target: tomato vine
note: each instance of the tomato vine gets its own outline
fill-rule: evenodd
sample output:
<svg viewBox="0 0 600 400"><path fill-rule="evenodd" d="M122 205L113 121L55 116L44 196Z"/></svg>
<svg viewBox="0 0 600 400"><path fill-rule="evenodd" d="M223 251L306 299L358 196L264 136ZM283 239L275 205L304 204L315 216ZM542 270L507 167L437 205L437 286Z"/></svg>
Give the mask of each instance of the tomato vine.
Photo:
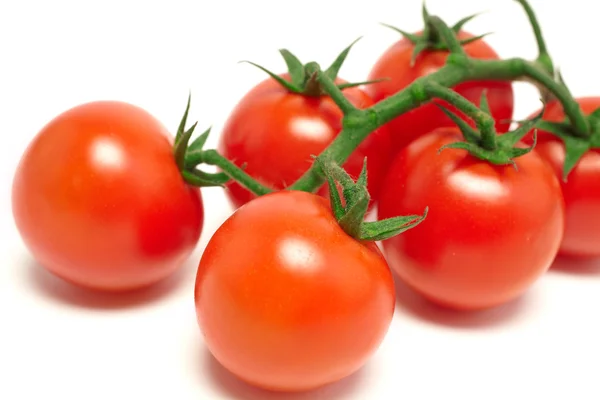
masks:
<svg viewBox="0 0 600 400"><path fill-rule="evenodd" d="M368 108L358 109L345 97L342 91L327 72L314 62L305 65L306 73L315 76L321 88L336 104L343 111L342 131L320 155L341 164L345 162L357 147L375 130L397 117L437 98L444 97L446 93L438 88L450 88L461 83L478 80L514 81L525 80L534 83L539 89L543 100L556 99L561 103L568 120L571 136L587 140L591 135L590 124L559 74L555 72L554 65L548 53L539 23L531 7L526 0L516 0L525 10L535 35L538 49L538 57L533 61L517 58L494 60L485 60L470 58L464 51L462 42L458 39L455 27L451 28L439 17L424 12L426 34L435 36L439 46L444 45L450 53L445 65L435 72L417 79L404 89ZM194 170L202 163L218 165L226 174L257 195L268 193L270 190L257 182L234 165L218 158L214 153L197 154L190 153L185 159L189 170ZM476 120L484 138L495 138L495 133L492 118L484 111L473 112L474 105L457 94L450 99L450 104ZM325 177L318 166L314 162L301 177L287 188L291 190L314 192L325 183ZM474 16L462 19L467 21Z"/></svg>

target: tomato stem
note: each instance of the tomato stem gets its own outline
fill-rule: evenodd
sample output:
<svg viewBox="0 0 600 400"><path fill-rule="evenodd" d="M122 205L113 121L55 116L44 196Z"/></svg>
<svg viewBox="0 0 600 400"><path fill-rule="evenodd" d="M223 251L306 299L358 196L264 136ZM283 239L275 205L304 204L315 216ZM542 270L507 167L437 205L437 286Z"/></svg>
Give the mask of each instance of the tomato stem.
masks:
<svg viewBox="0 0 600 400"><path fill-rule="evenodd" d="M573 128L573 133L576 137L583 138L590 138L590 127L583 116L579 105L574 99L567 86L564 82L560 73L555 67L547 48L539 22L535 13L527 0L515 0L521 5L525 12L532 28L536 41L538 49L538 55L534 64L540 67L549 77L539 76L535 83L545 102L558 98L571 121ZM555 85L555 81L558 87L553 91L549 85ZM558 97L557 90L560 95L562 97ZM532 70L531 73L537 73Z"/></svg>
<svg viewBox="0 0 600 400"><path fill-rule="evenodd" d="M464 82L486 79L490 80L507 81L528 78L545 86L562 104L565 112L578 135L583 136L589 135L588 123L581 111L579 104L575 101L566 87L553 79L547 72L534 63L518 58L499 60L483 60L468 58L464 64L456 63L449 63L434 73L417 79L402 90L368 108L362 110L352 116L353 123L350 127L346 126L328 147L323 151L326 155L334 159L339 163L345 162L363 140L374 130L397 117L430 101L434 96L427 92L427 87L434 83L449 88ZM324 179L314 165L289 187L293 189L314 192L324 183Z"/></svg>
<svg viewBox="0 0 600 400"><path fill-rule="evenodd" d="M216 166L222 170L229 177L237 182L242 186L256 195L261 196L272 192L273 190L261 184L243 170L213 149L187 153L186 160L187 169L195 168L197 165L206 164Z"/></svg>
<svg viewBox="0 0 600 400"><path fill-rule="evenodd" d="M439 149L440 152L446 149L460 149L468 151L472 156L491 163L495 165L511 165L516 169L518 169L514 158L520 157L532 151L537 143L537 134L534 130L534 143L529 147L514 147L535 125L542 117L545 107L543 107L541 112L532 119L525 121L516 129L497 137L492 121L491 130L488 130L488 135L493 133L494 137L485 137L479 132L473 129L470 125L455 114L440 104L436 104L448 117L452 119L459 128L466 140L450 143ZM491 116L485 91L480 99L481 107L481 111Z"/></svg>
<svg viewBox="0 0 600 400"><path fill-rule="evenodd" d="M494 150L496 147L496 141L495 120L491 115L480 109L471 102L453 90L434 82L428 82L426 85L426 91L430 96L444 100L460 110L474 121L480 131L481 137L481 142L483 147L489 150Z"/></svg>
<svg viewBox="0 0 600 400"><path fill-rule="evenodd" d="M344 95L342 91L335 83L328 73L321 71L320 66L315 62L311 62L306 65L306 69L310 74L314 74L321 87L331 98L341 110L345 116L359 111Z"/></svg>
<svg viewBox="0 0 600 400"><path fill-rule="evenodd" d="M339 55L332 66L324 73L317 63L308 63L304 68L296 58L286 53L285 57L292 80L285 85L296 86L300 78L300 70L307 76L316 77L324 94L328 94L344 114L342 130L320 155L342 165L371 132L396 118L429 102L436 97L446 101L464 112L474 120L481 132L480 147L486 152L502 146L506 153L493 162L504 162L520 155L521 151L515 150L506 139L500 144L493 125L493 119L460 96L454 96L451 89L459 84L472 81L507 81L524 80L535 84L541 91L544 98L555 98L560 102L571 126L572 136L589 141L592 131L590 124L552 63L537 18L526 0L516 0L522 5L527 14L537 40L539 55L533 62L518 58L496 60L469 58L462 47L465 43L458 39L457 34L463 24L473 17L464 18L451 29L440 17L430 15L423 6L425 29L421 36L409 34L394 28L410 40L416 40L414 56L426 49L434 48L442 42L451 53L445 65L437 71L414 80L410 85L366 109L357 109L343 94L341 85L336 85L335 76L353 43ZM314 163L289 189L314 192L323 185L325 178ZM271 191L252 180L243 171L234 169L225 158L213 160L222 164L230 176L237 180L232 174L237 174L255 194ZM514 132L513 137L522 136L523 130Z"/></svg>
<svg viewBox="0 0 600 400"><path fill-rule="evenodd" d="M553 62L549 54L541 29L541 27L533 10L527 0L516 0L523 8L527 16L536 39L538 50L538 56L536 62L541 65L546 72L554 77L555 73Z"/></svg>
<svg viewBox="0 0 600 400"><path fill-rule="evenodd" d="M560 102L574 129L573 133L577 136L585 138L590 136L590 128L578 102L574 98L567 87L562 82L558 82L543 69L534 63L522 60L523 66L523 75L534 80L550 91L554 96Z"/></svg>

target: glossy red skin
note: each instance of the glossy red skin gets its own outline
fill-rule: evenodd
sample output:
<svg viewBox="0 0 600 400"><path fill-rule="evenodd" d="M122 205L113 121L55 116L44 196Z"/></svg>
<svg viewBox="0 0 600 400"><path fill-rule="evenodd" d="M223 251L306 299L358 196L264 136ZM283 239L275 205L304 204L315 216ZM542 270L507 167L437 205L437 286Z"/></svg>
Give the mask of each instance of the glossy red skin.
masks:
<svg viewBox="0 0 600 400"><path fill-rule="evenodd" d="M312 155L318 155L331 143L341 130L342 113L329 96L309 97L289 92L273 79L269 78L263 81L247 93L234 109L226 122L220 139L219 150L224 156L233 161L239 166L246 164L245 171L266 186L279 190L283 189L300 178L313 162ZM383 178L391 160L390 138L386 127L375 131L358 147L344 165L347 172L356 178L362 169L364 158L368 158L368 189L372 199L372 204L377 200ZM227 185L227 195L236 208L256 197L237 183L233 182ZM349 88L343 92L356 107L363 108L371 106L373 102L365 92L358 88ZM318 192L322 195L328 196L327 184ZM289 79L288 74L281 74L285 79ZM345 82L338 78L337 83Z"/></svg>
<svg viewBox="0 0 600 400"><path fill-rule="evenodd" d="M182 179L174 162L171 137L161 123L141 108L122 102L100 101L79 105L57 116L42 129L26 149L15 174L12 193L13 214L22 239L39 263L58 276L77 285L100 290L119 291L142 288L168 277L191 254L200 236L204 219L202 199L198 189L188 186Z"/></svg>
<svg viewBox="0 0 600 400"><path fill-rule="evenodd" d="M195 289L195 302L198 319L208 349L223 366L241 379L255 386L276 391L301 391L313 389L341 379L358 370L376 350L387 332L395 308L395 294L392 275L384 258L373 242L362 243L348 236L339 226L332 215L327 201L318 195L295 191L282 191L257 198L237 210L215 233L208 244L199 265Z"/></svg>
<svg viewBox="0 0 600 400"><path fill-rule="evenodd" d="M535 149L552 167L561 183L566 209L566 223L564 236L559 253L566 256L583 257L600 257L600 149L592 149L585 154L570 173L567 182L562 181L562 172L565 156L565 149L563 143L550 133L538 130L538 141ZM554 101L548 104L543 116L544 120L556 122L564 121L565 115L559 102ZM600 107L600 97L587 97L577 99L584 114L589 114ZM526 142L532 143L532 132Z"/></svg>
<svg viewBox="0 0 600 400"><path fill-rule="evenodd" d="M414 46L409 40L401 39L395 43L382 54L370 71L369 80L387 78L387 80L373 84L367 85L365 91L377 102L382 100L396 93L406 87L417 79L435 72L444 66L449 54L447 51L424 51L417 58L414 67L409 66ZM431 102L396 118L385 126L389 127L394 149L394 154L418 137L440 127L452 127L456 125ZM457 85L454 90L475 104L479 104L483 90L487 90L488 101L492 115L496 120L496 127L499 132L506 132L511 124L504 121L512 118L514 105L513 89L511 82L494 81L472 81ZM499 59L497 53L482 39L462 46L466 53L471 57L478 59ZM469 33L461 31L458 36L461 40L474 36ZM452 110L456 110L447 103L437 100ZM473 125L470 119L464 119Z"/></svg>
<svg viewBox="0 0 600 400"><path fill-rule="evenodd" d="M391 268L412 288L437 304L460 310L479 310L500 305L520 296L548 269L556 256L564 227L564 207L558 182L552 170L537 154L533 153L515 159L519 171L510 166L498 166L476 159L463 150L447 149L438 154L438 149L447 144L462 139L456 128L441 128L416 140L399 153L390 169L378 208L380 219L401 215L421 213L427 205L430 210L426 219L417 227L383 242L384 252Z"/></svg>

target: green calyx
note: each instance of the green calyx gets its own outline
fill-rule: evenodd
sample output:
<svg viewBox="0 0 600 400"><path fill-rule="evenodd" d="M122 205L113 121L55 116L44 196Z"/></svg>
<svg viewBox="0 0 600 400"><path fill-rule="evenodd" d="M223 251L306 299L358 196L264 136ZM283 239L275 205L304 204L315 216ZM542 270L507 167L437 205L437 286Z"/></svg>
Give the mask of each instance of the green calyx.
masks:
<svg viewBox="0 0 600 400"><path fill-rule="evenodd" d="M551 122L542 120L536 121L535 128L545 131L559 138L563 143L565 147L565 159L563 165L562 178L564 182L568 182L568 176L584 154L592 149L600 149L600 107L586 117L590 130L589 135L582 136L577 132L567 118L564 122Z"/></svg>
<svg viewBox="0 0 600 400"><path fill-rule="evenodd" d="M204 132L190 143L190 139L198 123L194 123L189 129L185 129L189 112L191 98L191 94L188 98L187 106L175 137L173 149L175 162L185 182L193 186L202 187L213 187L217 186L222 187L232 179L256 195L263 195L273 191L255 180L242 169L221 155L215 149L203 149L206 143L210 133L210 128ZM210 173L203 171L197 168L202 165L209 165L218 167L222 172L214 173Z"/></svg>
<svg viewBox="0 0 600 400"><path fill-rule="evenodd" d="M515 159L531 152L534 148L537 142L537 133L535 130L533 144L529 147L515 147L519 142L527 133L531 131L542 118L545 107L534 118L525 121L516 129L499 136L493 127L488 124L482 125L475 129L457 115L441 105L436 103L437 106L455 123L462 133L465 141L457 142L446 145L439 149L440 152L446 149L462 149L468 151L472 156L495 165L511 165L517 170ZM491 117L486 95L484 91L481 98L480 105L481 111L486 115ZM479 120L476 124L480 125Z"/></svg>
<svg viewBox="0 0 600 400"><path fill-rule="evenodd" d="M449 51L448 45L439 31L431 22L431 18L424 1L423 3L422 12L424 23L424 28L420 34L410 33L400 29L394 26L382 23L382 25L391 29L401 34L406 39L413 43L414 47L411 59L411 66L414 66L417 58L422 52L427 50L434 51ZM454 24L451 28L456 36L461 31L465 24L477 17L481 13L477 13L463 18ZM482 39L491 33L484 34L459 41L461 46Z"/></svg>
<svg viewBox="0 0 600 400"><path fill-rule="evenodd" d="M260 69L265 72L287 90L293 93L301 94L307 96L318 97L327 94L319 81L317 72L316 63L312 62L304 64L293 54L288 49L281 49L280 52L287 66L290 81L259 65L249 61L242 61L250 64ZM352 47L360 38L358 38L340 53L331 65L324 72L330 80L335 81L341 68L347 57ZM340 90L381 81L382 80L374 80L372 81L367 81L351 83L335 84Z"/></svg>
<svg viewBox="0 0 600 400"><path fill-rule="evenodd" d="M376 241L388 239L416 226L426 218L429 209L425 209L423 215L416 215L402 216L371 222L364 221L369 206L370 196L366 187L367 179L366 157L361 173L355 183L345 170L330 158L320 156L315 158L315 162L320 168L327 180L330 193L330 201L333 213L341 228L349 235L357 240ZM341 187L343 202L338 189L338 183Z"/></svg>
<svg viewBox="0 0 600 400"><path fill-rule="evenodd" d="M190 139L197 125L197 121L188 129L185 128L187 122L191 100L191 93L188 97L187 106L177 131L175 138L173 149L175 162L182 176L187 183L194 186L205 187L222 186L229 181L229 177L224 173L207 173L196 168L195 165L190 166L186 160L191 157L202 152L210 132L210 127L203 133L190 143Z"/></svg>

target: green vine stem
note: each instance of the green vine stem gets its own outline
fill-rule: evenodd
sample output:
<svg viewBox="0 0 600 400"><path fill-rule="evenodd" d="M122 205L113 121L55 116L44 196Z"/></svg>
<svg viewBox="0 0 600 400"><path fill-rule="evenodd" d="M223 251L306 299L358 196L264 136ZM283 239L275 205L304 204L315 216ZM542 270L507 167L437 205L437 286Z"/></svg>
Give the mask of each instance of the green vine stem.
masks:
<svg viewBox="0 0 600 400"><path fill-rule="evenodd" d="M495 122L492 116L456 92L446 87L440 85L434 82L426 83L426 92L433 97L444 100L459 109L473 120L479 129L482 137L482 144L485 148L490 150L496 148L496 139ZM487 103L487 99L483 96L482 100Z"/></svg>
<svg viewBox="0 0 600 400"><path fill-rule="evenodd" d="M555 79L543 68L538 63L516 58L501 60L477 60L467 57L462 49L458 49L456 35L439 17L430 16L430 23L437 29L451 51L445 66L430 75L418 79L404 89L369 108L358 111L346 112L342 131L322 154L342 164L371 132L395 118L432 100L438 93L432 88L441 87L449 88L461 83L474 80L492 80L511 81L528 78L542 85L560 101L577 135L581 137L588 137L590 133L589 125L579 106L565 85ZM292 185L290 189L314 192L324 183L324 177L314 165ZM335 85L324 84L323 87L342 109L341 92ZM319 79L326 80L322 71L318 70ZM522 4L526 4L525 0L518 0Z"/></svg>
<svg viewBox="0 0 600 400"><path fill-rule="evenodd" d="M541 29L539 22L532 8L526 0L516 0L522 7L526 13L535 36L538 49L538 56L536 61L552 76L556 75L553 63L548 51Z"/></svg>
<svg viewBox="0 0 600 400"><path fill-rule="evenodd" d="M501 60L488 60L474 59L467 56L456 34L456 27L450 28L441 18L424 13L426 26L432 35L438 37L450 53L444 66L437 71L414 81L404 89L366 109L359 109L353 106L343 94L343 87L334 83L335 75L352 44L341 54L331 67L324 71L314 62L303 65L288 51L282 51L294 80L312 83L320 87L321 95L329 95L343 113L342 130L319 157L342 165L371 132L401 115L437 98L444 100L462 111L476 123L481 135L480 145L485 151L497 148L497 139L491 117L463 98L455 95L450 88L468 81L485 80L508 81L524 80L535 84L540 90L544 99L553 98L560 102L568 119L571 135L588 143L593 132L579 105L555 70L534 12L526 0L515 0L524 8L535 34L539 54L535 61L514 58ZM195 168L202 163L218 166L226 175L257 195L268 194L271 190L261 184L214 150L201 150L203 142L199 137L185 152L181 148L185 146L193 129L184 132L181 126L178 136L183 136L177 155L181 164L181 155L185 158L184 176L198 180L199 185L222 185L225 179L220 175L208 175ZM287 189L314 192L325 183L326 177L316 162ZM295 91L301 91L289 82L283 82ZM472 16L462 20L468 21Z"/></svg>
<svg viewBox="0 0 600 400"><path fill-rule="evenodd" d="M261 196L272 192L273 190L261 184L243 170L213 149L194 151L187 153L185 161L188 166L188 170L193 170L197 165L204 164L216 166L225 174L256 195Z"/></svg>
<svg viewBox="0 0 600 400"><path fill-rule="evenodd" d="M173 154L175 162L184 180L191 185L199 187L223 186L232 179L238 182L247 189L257 195L264 195L270 193L271 189L261 184L229 160L221 155L215 149L203 150L211 130L210 127L190 143L191 137L197 125L197 122L187 129L186 126L190 108L191 100L191 93L187 101L186 108L176 133L173 148ZM212 165L218 167L224 172L212 173L204 172L196 167L202 164Z"/></svg>

